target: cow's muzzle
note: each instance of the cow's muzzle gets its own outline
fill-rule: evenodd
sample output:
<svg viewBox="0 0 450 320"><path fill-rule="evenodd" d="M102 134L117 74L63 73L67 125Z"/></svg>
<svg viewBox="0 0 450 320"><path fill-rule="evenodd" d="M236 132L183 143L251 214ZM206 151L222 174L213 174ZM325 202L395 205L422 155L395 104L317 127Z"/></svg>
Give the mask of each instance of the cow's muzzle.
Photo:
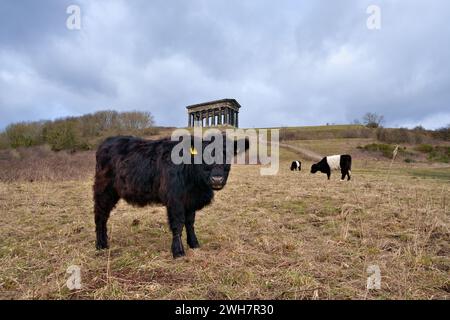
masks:
<svg viewBox="0 0 450 320"><path fill-rule="evenodd" d="M221 190L224 186L224 178L220 176L215 176L211 177L211 185L214 190Z"/></svg>

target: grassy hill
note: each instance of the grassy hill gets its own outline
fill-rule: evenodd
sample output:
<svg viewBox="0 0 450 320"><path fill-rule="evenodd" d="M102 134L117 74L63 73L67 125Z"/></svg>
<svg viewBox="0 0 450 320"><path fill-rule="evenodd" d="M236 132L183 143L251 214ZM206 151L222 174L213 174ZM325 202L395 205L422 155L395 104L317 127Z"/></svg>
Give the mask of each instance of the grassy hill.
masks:
<svg viewBox="0 0 450 320"><path fill-rule="evenodd" d="M347 152L354 156L353 181L339 182L339 175L334 173L330 182L321 174L311 175L308 169L312 163L290 148L280 148L280 172L274 176L259 176L260 166L234 165L226 188L216 194L214 203L198 213L196 229L202 247L196 251L188 250L186 259L173 260L169 251L171 237L164 208L160 206L134 208L121 201L112 214L109 224L111 249L98 253L94 247L95 240L92 195L92 187L95 162L94 151L70 152L54 152L44 146L1 151L0 159L0 298L103 299L391 299L450 299L449 286L450 251L448 195L450 191L450 168L445 163L431 162L426 157L415 162L405 162L403 155L393 163L380 152L362 150L357 147L381 142L375 137L338 137L358 127L329 127L286 128L294 133L294 140L282 140L287 144L312 150L322 155ZM67 268L74 264L81 268L82 290L70 291L65 285L68 277ZM381 290L366 290L367 268L372 265L379 266L382 278ZM289 168L292 159L302 159L304 171L292 173ZM170 134L171 129L162 129L154 138ZM332 132L333 139L324 138ZM305 134L316 134L313 139Z"/></svg>

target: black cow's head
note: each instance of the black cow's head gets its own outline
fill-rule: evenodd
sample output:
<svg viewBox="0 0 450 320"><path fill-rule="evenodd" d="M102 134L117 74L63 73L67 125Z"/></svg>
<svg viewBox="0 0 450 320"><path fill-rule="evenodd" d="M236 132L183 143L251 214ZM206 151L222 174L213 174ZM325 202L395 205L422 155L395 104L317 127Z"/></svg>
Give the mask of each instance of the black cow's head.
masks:
<svg viewBox="0 0 450 320"><path fill-rule="evenodd" d="M319 165L317 164L313 164L311 168L311 173L315 174L318 170L319 172Z"/></svg>
<svg viewBox="0 0 450 320"><path fill-rule="evenodd" d="M202 179L215 190L221 190L226 185L231 167L230 160L236 155L249 149L249 142L248 138L243 141L235 141L229 145L233 145L232 151L231 148L227 148L227 139L225 135L223 135L223 147L217 152L221 152L223 161L219 162L208 160L206 155L212 155L213 159L216 155L216 149L211 148L216 138L212 137L210 141L202 141L202 153L198 154L200 150L192 149L193 157L200 157L203 155L201 164L194 165L196 166L196 172L202 175Z"/></svg>

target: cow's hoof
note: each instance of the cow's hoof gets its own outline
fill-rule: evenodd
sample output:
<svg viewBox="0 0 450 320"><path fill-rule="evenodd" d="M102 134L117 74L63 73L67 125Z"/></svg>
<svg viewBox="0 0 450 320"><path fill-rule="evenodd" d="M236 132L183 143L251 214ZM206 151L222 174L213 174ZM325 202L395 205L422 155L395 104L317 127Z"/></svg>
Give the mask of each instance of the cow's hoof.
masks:
<svg viewBox="0 0 450 320"><path fill-rule="evenodd" d="M178 253L173 253L173 258L176 259L180 258L185 256L185 252L176 252Z"/></svg>
<svg viewBox="0 0 450 320"><path fill-rule="evenodd" d="M187 241L188 245L191 249L195 249L200 247L199 243L196 237L195 237L192 239L193 238L189 239L188 237Z"/></svg>
<svg viewBox="0 0 450 320"><path fill-rule="evenodd" d="M96 249L98 250L102 250L109 249L109 245L107 244L96 244Z"/></svg>
<svg viewBox="0 0 450 320"><path fill-rule="evenodd" d="M191 249L196 249L200 248L200 246L198 242L194 244L188 244Z"/></svg>

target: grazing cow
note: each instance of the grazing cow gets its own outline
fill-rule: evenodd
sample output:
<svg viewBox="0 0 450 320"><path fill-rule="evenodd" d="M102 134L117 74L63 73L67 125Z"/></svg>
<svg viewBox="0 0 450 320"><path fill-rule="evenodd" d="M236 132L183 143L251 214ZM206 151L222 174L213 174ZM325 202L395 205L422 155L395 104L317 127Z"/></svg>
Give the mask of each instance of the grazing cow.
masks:
<svg viewBox="0 0 450 320"><path fill-rule="evenodd" d="M107 221L111 211L121 198L130 204L141 207L153 203L158 203L166 206L169 225L173 235L171 250L174 258L185 256L181 238L183 226L186 226L187 242L190 248L198 248L199 244L194 231L195 213L211 203L214 195L213 190L221 190L226 184L231 165L226 163L226 139L224 139L224 164L207 164L203 161L199 164L174 164L171 158L172 149L180 142L167 139L151 141L129 136L119 136L106 139L99 147L96 154L96 170L94 187L94 204L96 231L96 249L108 248L107 233ZM191 152L191 160L201 151L192 147ZM234 156L238 153L237 148L239 144L235 140L234 145ZM202 150L212 142L203 141ZM245 149L249 149L249 141L245 139Z"/></svg>
<svg viewBox="0 0 450 320"><path fill-rule="evenodd" d="M327 174L329 181L330 179L332 169L333 170L341 170L342 175L341 180L343 181L347 175L347 180L351 180L351 169L352 159L350 155L336 155L324 157L321 161L317 163L312 165L311 169L311 173L315 173L319 171Z"/></svg>
<svg viewBox="0 0 450 320"><path fill-rule="evenodd" d="M301 171L301 162L299 161L293 161L290 168L291 171Z"/></svg>

